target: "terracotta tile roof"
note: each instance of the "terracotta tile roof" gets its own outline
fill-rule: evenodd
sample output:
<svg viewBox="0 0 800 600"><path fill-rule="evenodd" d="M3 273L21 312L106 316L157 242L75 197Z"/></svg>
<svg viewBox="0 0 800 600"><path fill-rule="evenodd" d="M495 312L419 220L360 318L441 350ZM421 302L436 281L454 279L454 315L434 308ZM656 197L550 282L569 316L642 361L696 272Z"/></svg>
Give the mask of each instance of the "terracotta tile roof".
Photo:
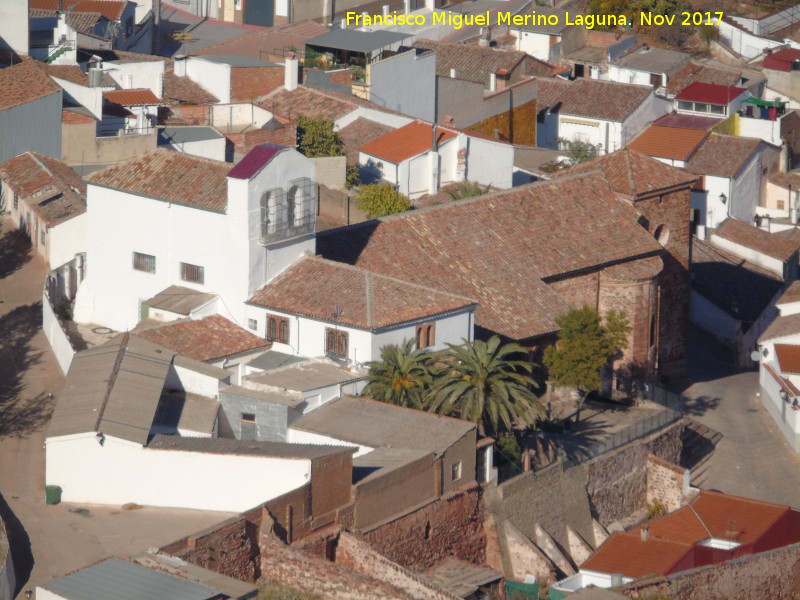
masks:
<svg viewBox="0 0 800 600"><path fill-rule="evenodd" d="M611 187L615 192L630 197L635 197L679 186L687 186L697 178L681 169L672 167L645 155L630 149L624 149L597 158L554 174L554 179L579 173L586 173L596 171L602 171Z"/></svg>
<svg viewBox="0 0 800 600"><path fill-rule="evenodd" d="M379 138L373 140L361 146L360 151L375 157L397 164L430 150L433 142L433 134L432 125L419 121L414 121ZM437 144L440 145L458 136L452 131L439 127L437 131Z"/></svg>
<svg viewBox="0 0 800 600"><path fill-rule="evenodd" d="M695 82L680 91L675 97L679 100L684 100L721 105L727 105L748 90L745 88L718 85L710 83Z"/></svg>
<svg viewBox="0 0 800 600"><path fill-rule="evenodd" d="M62 123L67 124L94 123L96 123L96 119L80 113L64 109L62 112Z"/></svg>
<svg viewBox="0 0 800 600"><path fill-rule="evenodd" d="M325 232L318 236L318 249L323 256L364 267L369 270L445 292L476 299L480 304L475 314L478 327L520 340L557 331L555 318L568 310L567 301L545 283L543 278L659 253L662 247L636 222L640 213L614 193L601 173L592 173L528 186L388 217L353 227ZM591 227L575 227L574 223L591 223Z"/></svg>
<svg viewBox="0 0 800 600"><path fill-rule="evenodd" d="M374 330L389 326L425 318L475 305L475 301L371 272L364 269L320 258L310 258L301 261L290 267L250 298L249 303L263 307L315 318L325 321L333 321L332 314L337 305L341 311L337 323L369 330Z"/></svg>
<svg viewBox="0 0 800 600"><path fill-rule="evenodd" d="M103 98L109 102L123 106L135 106L160 104L161 102L153 93L150 89L141 88L137 89L111 90L103 92Z"/></svg>
<svg viewBox="0 0 800 600"><path fill-rule="evenodd" d="M775 350L780 367L782 373L796 374L800 374L800 345L788 344L775 344Z"/></svg>
<svg viewBox="0 0 800 600"><path fill-rule="evenodd" d="M715 235L732 242L781 261L786 261L797 251L800 244L796 239L785 237L775 233L770 233L759 228L729 216L717 229Z"/></svg>
<svg viewBox="0 0 800 600"><path fill-rule="evenodd" d="M94 29L97 24L103 17L99 12L68 12L66 18L66 23L76 31L82 33L92 35ZM29 18L35 19L38 18L54 18L58 15L56 10L37 9L29 8Z"/></svg>
<svg viewBox="0 0 800 600"><path fill-rule="evenodd" d="M777 306L796 302L800 302L800 280L796 280L787 287L776 303Z"/></svg>
<svg viewBox="0 0 800 600"><path fill-rule="evenodd" d="M661 127L673 127L709 131L724 121L724 119L707 117L690 114L674 112L663 116L653 122L653 125Z"/></svg>
<svg viewBox="0 0 800 600"><path fill-rule="evenodd" d="M0 69L0 111L19 105L34 101L52 94L61 92L61 88L39 68L33 59L24 59L22 62L4 69Z"/></svg>
<svg viewBox="0 0 800 600"><path fill-rule="evenodd" d="M136 334L141 338L169 349L177 353L203 362L212 361L242 353L262 349L267 350L272 343L242 328L220 315L213 315L200 320L183 321L153 329L149 329Z"/></svg>
<svg viewBox="0 0 800 600"><path fill-rule="evenodd" d="M785 48L776 52L773 52L765 57L762 63L762 68L766 69L782 71L788 72L792 71L792 63L796 60L800 59L800 50L789 48Z"/></svg>
<svg viewBox="0 0 800 600"><path fill-rule="evenodd" d="M692 239L692 289L740 322L744 332L748 331L762 313L770 304L783 285L783 279L774 273L723 250L706 241L696 239Z"/></svg>
<svg viewBox="0 0 800 600"><path fill-rule="evenodd" d="M83 86L88 86L88 77L78 65L52 65L45 63L38 63L38 65L47 75L74 83Z"/></svg>
<svg viewBox="0 0 800 600"><path fill-rule="evenodd" d="M692 545L673 541L651 539L643 542L638 534L623 532L617 532L607 539L604 544L581 565L581 570L589 570L604 573L619 573L635 579L654 574L667 575L677 563L692 550Z"/></svg>
<svg viewBox="0 0 800 600"><path fill-rule="evenodd" d="M695 129L686 129L674 127L664 127L653 125L628 144L628 148L652 157L658 157L686 161L710 133L706 131Z"/></svg>
<svg viewBox="0 0 800 600"><path fill-rule="evenodd" d="M468 44L440 42L424 39L416 39L414 47L436 51L436 71L438 75L449 77L451 69L456 69L456 78L477 82L488 85L491 74L496 74L499 70L504 69L511 72L528 56L525 52L512 50L505 50Z"/></svg>
<svg viewBox="0 0 800 600"><path fill-rule="evenodd" d="M776 317L758 339L759 344L767 341L800 334L800 314L792 314L792 315Z"/></svg>
<svg viewBox="0 0 800 600"><path fill-rule="evenodd" d="M106 18L113 21L120 19L127 3L126 1L106 0L65 0L64 7L68 12L85 13L100 13ZM29 0L29 9L37 9L55 11L59 9L59 0Z"/></svg>
<svg viewBox="0 0 800 600"><path fill-rule="evenodd" d="M772 176L769 181L774 184L787 189L790 184L795 190L800 189L800 172L780 172Z"/></svg>
<svg viewBox="0 0 800 600"><path fill-rule="evenodd" d="M762 143L761 139L719 134L713 134L708 138L692 157L686 165L688 171L702 175L710 175L729 178L733 177L746 163L758 149Z"/></svg>
<svg viewBox="0 0 800 600"><path fill-rule="evenodd" d="M667 87L669 93L676 94L680 92L685 88L695 82L709 83L726 86L732 86L736 84L742 76L740 70L718 68L700 64L693 62L689 62L670 78Z"/></svg>
<svg viewBox="0 0 800 600"><path fill-rule="evenodd" d="M786 391L790 398L795 398L800 397L800 390L794 385L790 379L782 377L778 371L768 362L764 362L763 365L766 372L773 377L773 378L785 392Z"/></svg>
<svg viewBox="0 0 800 600"><path fill-rule="evenodd" d="M356 120L339 130L339 134L343 142L343 150L346 156L348 164L358 164L359 160L359 147L395 130L390 126L367 119L359 116Z"/></svg>
<svg viewBox="0 0 800 600"><path fill-rule="evenodd" d="M231 70L231 102L257 102L275 90L284 86L284 68L281 64L276 66L246 67L239 67Z"/></svg>
<svg viewBox="0 0 800 600"><path fill-rule="evenodd" d="M0 179L10 186L13 191L39 213L49 226L53 226L86 212L86 186L77 173L63 162L32 152L27 152L0 164Z"/></svg>
<svg viewBox="0 0 800 600"><path fill-rule="evenodd" d="M622 122L652 94L653 88L649 86L641 86L581 78L574 81L565 81L557 79L538 80L537 110L549 108L563 115L571 115L601 119L617 122Z"/></svg>
<svg viewBox="0 0 800 600"><path fill-rule="evenodd" d="M274 53L279 56L287 49L293 47L300 50L304 48L306 40L326 33L330 30L323 25L312 21L303 21L293 24L277 27L259 29L191 52L190 55L235 55L252 57L261 59L266 54Z"/></svg>
<svg viewBox="0 0 800 600"><path fill-rule="evenodd" d="M192 207L219 212L225 212L227 208L227 175L230 169L230 164L163 149L159 149L135 156L128 160L95 172L85 178L88 183L110 188L122 190L148 197L172 202Z"/></svg>

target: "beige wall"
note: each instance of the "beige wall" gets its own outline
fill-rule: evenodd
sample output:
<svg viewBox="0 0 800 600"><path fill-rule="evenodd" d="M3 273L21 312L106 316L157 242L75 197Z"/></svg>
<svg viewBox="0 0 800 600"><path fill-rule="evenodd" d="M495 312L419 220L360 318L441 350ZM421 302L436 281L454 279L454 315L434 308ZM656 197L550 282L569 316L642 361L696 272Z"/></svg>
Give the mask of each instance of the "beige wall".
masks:
<svg viewBox="0 0 800 600"><path fill-rule="evenodd" d="M96 123L62 124L62 160L70 166L79 168L85 165L85 175L98 167L116 163L136 155L155 149L157 145L156 134L115 136L96 138Z"/></svg>

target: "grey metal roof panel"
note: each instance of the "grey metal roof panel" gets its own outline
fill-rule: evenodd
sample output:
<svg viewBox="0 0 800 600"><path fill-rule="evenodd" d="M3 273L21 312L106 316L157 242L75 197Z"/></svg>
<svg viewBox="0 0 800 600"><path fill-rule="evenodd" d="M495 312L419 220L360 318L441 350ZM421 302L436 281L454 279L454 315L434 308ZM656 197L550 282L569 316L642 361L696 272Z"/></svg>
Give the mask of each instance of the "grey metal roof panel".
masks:
<svg viewBox="0 0 800 600"><path fill-rule="evenodd" d="M385 447L424 450L440 454L476 427L474 423L417 410L392 405L366 398L345 395L341 398L325 404L305 415L293 423L290 428L324 435L337 439L375 448Z"/></svg>
<svg viewBox="0 0 800 600"><path fill-rule="evenodd" d="M283 66L281 64L267 61L253 57L240 55L217 55L204 54L193 58L203 59L212 62L228 65L235 68L246 67L276 67Z"/></svg>
<svg viewBox="0 0 800 600"><path fill-rule="evenodd" d="M45 584L43 588L68 600L104 600L111 598L118 600L151 600L157 598L173 600L207 600L218 596L220 592L210 587L115 558L111 558L102 562Z"/></svg>
<svg viewBox="0 0 800 600"><path fill-rule="evenodd" d="M427 458L432 461L434 457L432 453L422 450L391 448L377 448L371 452L353 459L353 484L357 485L367 483L405 466Z"/></svg>
<svg viewBox="0 0 800 600"><path fill-rule="evenodd" d="M220 404L217 400L196 394L177 391L169 393L162 392L157 411L153 421L153 426L159 426L173 430L183 430L213 435L218 415Z"/></svg>
<svg viewBox="0 0 800 600"><path fill-rule="evenodd" d="M187 143L217 139L224 139L224 137L212 127L200 126L184 126L180 127L165 127L159 130L158 137L158 145ZM172 286L176 288L181 286Z"/></svg>
<svg viewBox="0 0 800 600"><path fill-rule="evenodd" d="M337 29L330 32L307 40L305 45L366 53L384 48L413 37L413 35L383 30L369 32L345 29Z"/></svg>
<svg viewBox="0 0 800 600"><path fill-rule="evenodd" d="M288 406L292 408L297 408L305 402L300 395L283 392L265 391L233 385L220 390L220 398L224 399L229 396L232 397L245 398L258 401Z"/></svg>
<svg viewBox="0 0 800 600"><path fill-rule="evenodd" d="M183 315L189 315L192 311L209 303L217 297L215 294L204 293L196 290L181 286L173 285L160 292L143 303L151 308L163 310ZM173 128L177 129L212 129L210 128ZM193 141L186 139L182 141Z"/></svg>
<svg viewBox="0 0 800 600"><path fill-rule="evenodd" d="M307 362L293 364L248 376L246 380L257 384L266 385L281 389L299 391L303 392L322 388L366 378L366 374L355 374L331 363L318 361L305 361Z"/></svg>
<svg viewBox="0 0 800 600"><path fill-rule="evenodd" d="M246 455L296 459L315 459L337 454L353 454L357 449L353 447L305 444L293 444L281 442L270 442L238 440L230 438L200 438L163 435L154 435L146 448L150 449L217 454Z"/></svg>
<svg viewBox="0 0 800 600"><path fill-rule="evenodd" d="M197 360L181 355L176 355L174 361L175 366L188 369L198 373L204 375L224 381L230 379L231 373L221 368L212 366Z"/></svg>
<svg viewBox="0 0 800 600"><path fill-rule="evenodd" d="M265 371L295 363L306 361L307 358L280 352L273 350L269 350L247 364L247 366L257 369Z"/></svg>
<svg viewBox="0 0 800 600"><path fill-rule="evenodd" d="M641 47L625 55L613 62L614 64L635 70L653 73L670 73L676 70L689 60L690 56L684 53L661 48L647 48Z"/></svg>
<svg viewBox="0 0 800 600"><path fill-rule="evenodd" d="M245 600L256 597L258 593L258 587L254 585L198 566L169 555L149 553L132 559L143 566L178 576L213 588L224 594L233 600Z"/></svg>

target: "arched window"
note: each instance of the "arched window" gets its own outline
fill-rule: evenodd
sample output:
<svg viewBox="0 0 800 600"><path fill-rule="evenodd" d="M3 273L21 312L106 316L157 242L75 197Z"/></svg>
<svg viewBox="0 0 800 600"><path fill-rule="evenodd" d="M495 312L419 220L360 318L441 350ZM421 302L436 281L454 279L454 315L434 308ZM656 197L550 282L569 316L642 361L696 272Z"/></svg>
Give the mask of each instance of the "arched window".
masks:
<svg viewBox="0 0 800 600"><path fill-rule="evenodd" d="M299 189L298 185L292 185L287 194L287 204L286 223L287 227L292 227L295 225L297 217L302 211L298 209L299 193Z"/></svg>

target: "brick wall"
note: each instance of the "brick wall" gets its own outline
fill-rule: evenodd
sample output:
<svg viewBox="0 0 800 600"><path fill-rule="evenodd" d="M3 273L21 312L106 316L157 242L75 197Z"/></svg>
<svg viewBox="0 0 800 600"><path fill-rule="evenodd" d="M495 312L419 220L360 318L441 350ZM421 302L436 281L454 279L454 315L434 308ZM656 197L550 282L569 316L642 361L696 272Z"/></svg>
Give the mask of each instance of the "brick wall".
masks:
<svg viewBox="0 0 800 600"><path fill-rule="evenodd" d="M667 577L656 577L646 578L614 590L631 598L644 597L657 594L676 600L747 600L787 599L800 597L800 543L783 548L729 561L723 564L706 566Z"/></svg>
<svg viewBox="0 0 800 600"><path fill-rule="evenodd" d="M311 473L311 512L316 519L331 513L341 506L348 504L350 500L352 473L352 455L348 454L316 459L312 462Z"/></svg>
<svg viewBox="0 0 800 600"><path fill-rule="evenodd" d="M459 491L428 504L405 516L365 532L361 532L360 537L373 548L388 559L414 571L427 569L448 555L477 564L485 564L486 539L483 530L482 489L476 485L469 489Z"/></svg>
<svg viewBox="0 0 800 600"><path fill-rule="evenodd" d="M630 333L628 337L628 346L624 352L624 359L639 365L647 365L650 357L651 342L656 342L651 337L651 320L655 319L658 308L658 292L657 279L648 278L640 281L619 279L608 274L614 271L610 269L601 276L599 310L604 314L612 310L620 310L624 312L631 327Z"/></svg>
<svg viewBox="0 0 800 600"><path fill-rule="evenodd" d="M210 121L211 109L209 105L187 105L185 106L175 106L169 107L173 118L169 120L181 121L191 125L208 125Z"/></svg>
<svg viewBox="0 0 800 600"><path fill-rule="evenodd" d="M671 463L651 454L648 458L647 465L647 501L651 503L657 500L663 505L667 512L671 512L683 506L685 498L684 493L684 484L686 476L686 469L675 464Z"/></svg>

